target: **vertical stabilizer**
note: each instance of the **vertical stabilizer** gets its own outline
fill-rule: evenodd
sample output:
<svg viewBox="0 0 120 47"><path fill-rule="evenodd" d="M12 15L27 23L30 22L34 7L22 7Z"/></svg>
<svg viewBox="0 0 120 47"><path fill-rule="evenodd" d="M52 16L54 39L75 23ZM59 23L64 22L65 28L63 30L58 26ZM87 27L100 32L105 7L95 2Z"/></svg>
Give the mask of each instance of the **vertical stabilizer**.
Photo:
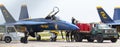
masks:
<svg viewBox="0 0 120 47"><path fill-rule="evenodd" d="M101 6L98 6L97 9L99 15L102 22L105 23L113 23L114 22L104 10Z"/></svg>
<svg viewBox="0 0 120 47"><path fill-rule="evenodd" d="M120 19L120 7L115 7L114 12L113 20L115 21L119 21Z"/></svg>
<svg viewBox="0 0 120 47"><path fill-rule="evenodd" d="M29 18L28 12L26 4L23 4L21 7L21 12L20 13L19 20L21 20Z"/></svg>
<svg viewBox="0 0 120 47"><path fill-rule="evenodd" d="M0 8L3 15L6 22L7 23L11 23L16 22L14 18L12 16L4 6L3 4L0 4Z"/></svg>

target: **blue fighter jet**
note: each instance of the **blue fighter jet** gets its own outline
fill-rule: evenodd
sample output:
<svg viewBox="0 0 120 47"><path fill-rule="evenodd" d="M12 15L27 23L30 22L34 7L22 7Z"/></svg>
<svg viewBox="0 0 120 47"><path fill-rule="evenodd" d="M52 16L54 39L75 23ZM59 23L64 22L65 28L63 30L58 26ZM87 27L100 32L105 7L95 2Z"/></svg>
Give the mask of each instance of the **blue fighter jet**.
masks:
<svg viewBox="0 0 120 47"><path fill-rule="evenodd" d="M53 23L57 24L58 31L59 30L75 30L79 29L75 27L78 27L68 22L61 20L54 16L59 12L59 8L58 7L54 7L53 10L54 11L51 11L47 17L43 18L39 18L31 19L32 18L29 19L28 11L27 10L27 6L26 5L22 5L21 9L21 13L19 14L21 14L19 18L20 21L31 21L42 22ZM56 8L56 12L55 10ZM23 14L23 12L24 12L24 13ZM63 29L63 27L64 27L64 28Z"/></svg>
<svg viewBox="0 0 120 47"><path fill-rule="evenodd" d="M16 21L7 10L4 6L3 4L0 4L1 11L3 15L6 22L5 24L12 24L16 26L16 28L18 28L22 26L23 27L27 28L27 32L26 30L27 33L28 30L29 35L33 37L37 37L38 40L40 40L40 35L37 35L37 32L43 32L43 30L72 30L70 31L74 30L76 30L80 29L76 26L72 24L62 20L59 20L55 18L55 14L56 14L60 11L55 12L50 18L43 18L31 19L27 19L25 18L29 18L27 9L26 5L22 5L21 10L19 21ZM53 10L51 13L54 12ZM25 36L26 34L25 32Z"/></svg>
<svg viewBox="0 0 120 47"><path fill-rule="evenodd" d="M114 28L116 28L119 33L120 31L120 7L116 7L114 10L114 15L112 20L111 18L104 10L101 6L99 6L97 7L98 13L102 22L109 25Z"/></svg>

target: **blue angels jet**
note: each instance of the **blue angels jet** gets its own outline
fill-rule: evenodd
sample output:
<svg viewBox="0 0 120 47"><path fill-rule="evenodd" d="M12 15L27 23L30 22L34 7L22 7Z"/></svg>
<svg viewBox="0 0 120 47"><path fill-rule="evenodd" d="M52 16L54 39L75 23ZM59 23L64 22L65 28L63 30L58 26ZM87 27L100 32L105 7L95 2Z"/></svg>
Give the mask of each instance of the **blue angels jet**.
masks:
<svg viewBox="0 0 120 47"><path fill-rule="evenodd" d="M110 25L114 28L116 28L118 32L120 32L119 27L120 29L120 7L116 7L114 10L114 12L113 21L111 18L104 10L101 6L98 6L97 9L99 15L102 22L106 24Z"/></svg>
<svg viewBox="0 0 120 47"><path fill-rule="evenodd" d="M59 11L59 8L58 7L54 7L53 10L54 11L51 11L47 17L43 18L38 18L30 19L32 18L29 19L28 11L27 10L27 6L26 5L22 5L21 9L20 18L19 16L19 21L31 21L40 22L53 23L57 25L57 30L77 30L78 28L78 27L68 22L61 20L55 16ZM57 11L55 11L56 8ZM64 28L63 29L63 27L64 27Z"/></svg>
<svg viewBox="0 0 120 47"><path fill-rule="evenodd" d="M1 5L0 3L0 8L6 22L5 24L13 24L17 27L15 28L19 28L21 26L25 27L26 29L27 27L27 31L28 31L30 36L35 37L36 37L38 38L36 39L41 40L39 39L40 37L41 36L37 37L38 35L36 35L38 31L39 32L43 32L43 30L77 30L80 29L76 26L72 24L65 21L59 20L58 21L55 17L55 13L56 14L60 11L58 11L53 14L52 15L52 16L49 15L48 17L44 18L30 19L26 19L29 18L27 9L26 5L22 5L21 9L20 18L19 16L19 21L16 21L7 10L2 3ZM55 11L53 10L51 13L52 13Z"/></svg>

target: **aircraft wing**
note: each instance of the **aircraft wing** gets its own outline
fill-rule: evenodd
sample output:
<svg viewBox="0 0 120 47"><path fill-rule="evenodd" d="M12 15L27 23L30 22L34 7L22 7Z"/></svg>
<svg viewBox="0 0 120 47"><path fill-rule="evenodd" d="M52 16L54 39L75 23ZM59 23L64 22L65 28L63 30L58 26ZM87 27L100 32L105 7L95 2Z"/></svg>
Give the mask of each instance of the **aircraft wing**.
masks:
<svg viewBox="0 0 120 47"><path fill-rule="evenodd" d="M120 25L120 23L106 23L109 25Z"/></svg>

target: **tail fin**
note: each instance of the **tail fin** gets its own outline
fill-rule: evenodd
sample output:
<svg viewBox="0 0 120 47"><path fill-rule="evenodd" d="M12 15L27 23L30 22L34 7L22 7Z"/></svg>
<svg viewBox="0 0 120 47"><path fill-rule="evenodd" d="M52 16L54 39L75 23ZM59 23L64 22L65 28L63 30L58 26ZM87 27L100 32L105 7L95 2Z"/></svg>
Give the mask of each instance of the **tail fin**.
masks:
<svg viewBox="0 0 120 47"><path fill-rule="evenodd" d="M113 20L117 21L120 20L120 7L116 7L114 10L114 13Z"/></svg>
<svg viewBox="0 0 120 47"><path fill-rule="evenodd" d="M3 15L6 22L7 23L11 23L16 22L14 18L12 16L4 6L3 4L0 4L0 8Z"/></svg>
<svg viewBox="0 0 120 47"><path fill-rule="evenodd" d="M22 5L21 8L20 17L19 15L19 20L21 20L29 18L27 7L26 5Z"/></svg>
<svg viewBox="0 0 120 47"><path fill-rule="evenodd" d="M105 23L113 23L114 22L104 10L102 7L99 6L97 7L98 13L102 22Z"/></svg>

